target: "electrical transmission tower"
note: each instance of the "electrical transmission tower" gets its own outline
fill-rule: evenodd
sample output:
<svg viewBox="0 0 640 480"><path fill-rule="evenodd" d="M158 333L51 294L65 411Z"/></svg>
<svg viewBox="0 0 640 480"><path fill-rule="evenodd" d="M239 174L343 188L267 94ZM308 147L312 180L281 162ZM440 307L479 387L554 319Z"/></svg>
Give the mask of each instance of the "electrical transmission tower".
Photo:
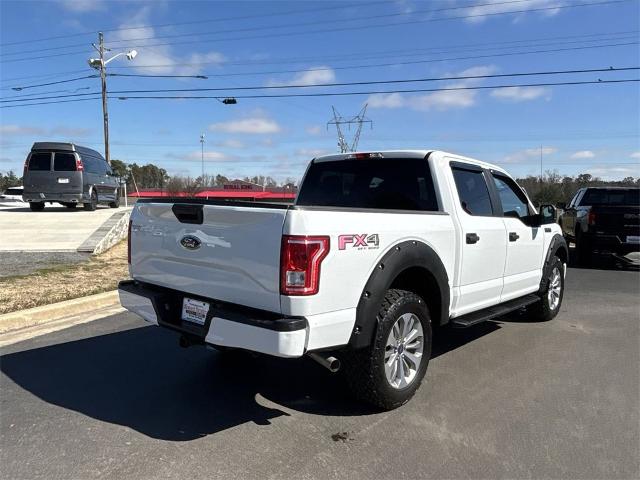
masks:
<svg viewBox="0 0 640 480"><path fill-rule="evenodd" d="M338 146L341 153L344 153L356 151L362 130L363 124L367 123L371 125L372 129L372 121L365 117L366 111L368 105L366 104L359 113L359 114L351 118L342 117L332 105L333 115L333 119L327 122L327 128L331 125L335 125L336 127L338 138ZM352 124L358 125L350 145L343 132L342 126L346 124L350 131Z"/></svg>

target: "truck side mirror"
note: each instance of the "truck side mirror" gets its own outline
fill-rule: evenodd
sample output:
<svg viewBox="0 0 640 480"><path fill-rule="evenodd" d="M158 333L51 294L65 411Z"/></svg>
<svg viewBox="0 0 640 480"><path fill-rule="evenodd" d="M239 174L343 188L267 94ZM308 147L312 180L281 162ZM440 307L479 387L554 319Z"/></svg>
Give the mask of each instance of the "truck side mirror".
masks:
<svg viewBox="0 0 640 480"><path fill-rule="evenodd" d="M549 204L544 204L539 207L540 224L542 225L556 223L556 209L553 205Z"/></svg>

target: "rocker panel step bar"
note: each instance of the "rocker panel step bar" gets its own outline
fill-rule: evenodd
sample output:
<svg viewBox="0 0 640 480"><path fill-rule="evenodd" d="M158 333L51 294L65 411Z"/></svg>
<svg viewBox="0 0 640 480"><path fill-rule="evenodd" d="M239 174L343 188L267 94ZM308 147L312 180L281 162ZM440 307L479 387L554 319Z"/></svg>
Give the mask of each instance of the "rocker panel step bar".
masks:
<svg viewBox="0 0 640 480"><path fill-rule="evenodd" d="M530 294L525 296L497 305L478 311L474 312L455 318L451 320L452 326L456 328L466 328L477 324L506 314L532 304L540 300L539 296L532 294Z"/></svg>

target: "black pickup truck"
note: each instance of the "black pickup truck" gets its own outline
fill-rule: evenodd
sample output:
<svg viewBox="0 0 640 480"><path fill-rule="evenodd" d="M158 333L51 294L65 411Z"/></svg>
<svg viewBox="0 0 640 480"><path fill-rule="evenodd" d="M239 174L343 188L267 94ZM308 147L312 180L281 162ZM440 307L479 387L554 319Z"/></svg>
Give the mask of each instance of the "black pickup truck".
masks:
<svg viewBox="0 0 640 480"><path fill-rule="evenodd" d="M593 252L612 253L619 256L623 256L635 251L640 251L640 189L625 187L590 187L579 189L558 220L566 240L575 242L578 260L581 264L588 262Z"/></svg>

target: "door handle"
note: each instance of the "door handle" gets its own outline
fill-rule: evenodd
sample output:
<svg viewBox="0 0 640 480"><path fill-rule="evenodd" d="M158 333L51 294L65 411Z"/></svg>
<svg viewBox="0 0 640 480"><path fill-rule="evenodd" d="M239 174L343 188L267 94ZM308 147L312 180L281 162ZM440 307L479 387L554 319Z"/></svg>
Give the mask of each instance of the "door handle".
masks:
<svg viewBox="0 0 640 480"><path fill-rule="evenodd" d="M510 232L509 235L509 240L510 242L514 242L518 240L519 239L519 235L515 232Z"/></svg>
<svg viewBox="0 0 640 480"><path fill-rule="evenodd" d="M477 243L480 239L480 237L475 233L467 233L466 236L466 243L469 244L473 244Z"/></svg>

